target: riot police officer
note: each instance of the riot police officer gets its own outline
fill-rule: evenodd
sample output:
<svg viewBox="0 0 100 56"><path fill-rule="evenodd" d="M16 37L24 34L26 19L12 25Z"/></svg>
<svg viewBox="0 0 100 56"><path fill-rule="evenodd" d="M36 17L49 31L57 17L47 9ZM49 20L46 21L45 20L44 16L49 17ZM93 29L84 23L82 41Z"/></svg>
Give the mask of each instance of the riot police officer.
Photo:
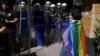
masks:
<svg viewBox="0 0 100 56"><path fill-rule="evenodd" d="M51 2L50 1L46 1L45 6L45 44L46 46L49 45L49 40L48 39L49 37L48 36L50 32L50 28L48 26L49 21L50 17L50 6Z"/></svg>
<svg viewBox="0 0 100 56"><path fill-rule="evenodd" d="M50 42L48 43L51 44L55 43L56 38L55 40L56 33L56 29L57 23L56 25L57 19L55 13L55 4L51 4L50 7L50 16L48 24L49 29L50 27L49 31L50 31L48 36L48 40L46 40Z"/></svg>
<svg viewBox="0 0 100 56"><path fill-rule="evenodd" d="M68 12L66 11L67 7L67 4L66 3L62 3L61 7L62 9L62 14L61 12L62 16L61 14L62 19L64 19L68 18Z"/></svg>
<svg viewBox="0 0 100 56"><path fill-rule="evenodd" d="M45 5L45 9L48 10L49 10L51 2L50 1L46 1Z"/></svg>
<svg viewBox="0 0 100 56"><path fill-rule="evenodd" d="M34 21L33 19L34 23L33 22L34 26L35 34L35 39L34 37L35 41L37 47L34 47L34 50L32 51L34 51L38 50L42 48L44 44L44 35L45 29L44 16L44 11L40 8L40 4L38 3L37 2L34 6L35 8L33 13Z"/></svg>
<svg viewBox="0 0 100 56"><path fill-rule="evenodd" d="M61 3L59 3L61 2L57 3L56 10L59 15L61 12Z"/></svg>
<svg viewBox="0 0 100 56"><path fill-rule="evenodd" d="M11 10L7 9L9 8L9 5L8 7L6 3L2 3L2 12L4 16L5 21L6 23L8 36L9 44L10 49L12 54L16 54L15 53L15 49L16 41L16 23L18 19L15 15L15 13ZM15 55L11 55L13 56Z"/></svg>
<svg viewBox="0 0 100 56"><path fill-rule="evenodd" d="M27 4L23 1L20 2L22 3L18 6L20 7L18 10L18 15L20 18L19 22L20 20L19 24L20 30L21 33L19 34L21 34L19 40L19 42L21 46L20 45L21 49L20 50L22 51L28 49L28 42L29 34L28 35L29 31L28 27L29 29L28 24L28 17Z"/></svg>

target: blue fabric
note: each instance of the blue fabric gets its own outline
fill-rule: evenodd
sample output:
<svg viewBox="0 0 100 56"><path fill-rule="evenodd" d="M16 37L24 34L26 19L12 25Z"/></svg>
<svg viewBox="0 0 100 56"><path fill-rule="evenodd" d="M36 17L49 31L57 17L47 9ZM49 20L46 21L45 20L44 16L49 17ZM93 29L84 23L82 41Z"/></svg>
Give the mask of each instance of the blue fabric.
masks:
<svg viewBox="0 0 100 56"><path fill-rule="evenodd" d="M74 39L73 39L73 31L72 31L72 28L71 28L73 25L72 25L72 22L70 22L70 33L69 34L70 37L69 37L70 38L70 50L71 50L71 56L74 56L74 45L73 42L74 42ZM71 20L70 20L71 21Z"/></svg>
<svg viewBox="0 0 100 56"><path fill-rule="evenodd" d="M69 20L67 19L68 20L64 19L61 21L61 29L65 29L70 25L68 24Z"/></svg>
<svg viewBox="0 0 100 56"><path fill-rule="evenodd" d="M42 27L41 29L37 28L35 30L35 39L37 46L42 45L43 45L44 41L44 29Z"/></svg>
<svg viewBox="0 0 100 56"><path fill-rule="evenodd" d="M64 54L64 56L74 56L74 52L73 52L74 51L74 48L73 48L73 34L72 34L73 32L72 32L72 28L71 27L72 27L72 23L71 20L66 20L64 19L62 20L62 22L61 21L62 37L63 37L63 43L65 44L63 46L64 46L63 49L61 51L62 51L60 56L62 55L63 56L63 54ZM63 50L64 49L64 50ZM64 53L63 53L64 52Z"/></svg>
<svg viewBox="0 0 100 56"><path fill-rule="evenodd" d="M72 46L73 47L72 41L73 42L72 34L71 27L71 21L67 19L63 19L61 23L62 34L63 40L64 45L62 46L64 46L62 50L61 51L61 55L59 56L63 56L64 53L64 56L73 56L74 55L73 50ZM63 49L64 49L64 50L63 51Z"/></svg>
<svg viewBox="0 0 100 56"><path fill-rule="evenodd" d="M37 46L45 44L44 43L44 33L45 29L44 18L44 12L40 10L36 10L34 13L34 23L35 35L35 39Z"/></svg>
<svg viewBox="0 0 100 56"><path fill-rule="evenodd" d="M34 26L40 25L44 25L44 12L39 10L37 10L36 12L35 10L34 17Z"/></svg>
<svg viewBox="0 0 100 56"><path fill-rule="evenodd" d="M68 22L70 22L64 18L62 18L62 20L60 24L62 31L62 37L63 35L63 34L65 31L69 26ZM60 56L65 56L65 48L63 44L60 54ZM64 41L63 39L63 43L64 45Z"/></svg>
<svg viewBox="0 0 100 56"><path fill-rule="evenodd" d="M21 14L21 31L25 31L28 30L28 18L27 11L22 11ZM20 12L18 14L20 17Z"/></svg>
<svg viewBox="0 0 100 56"><path fill-rule="evenodd" d="M57 17L53 14L50 15L49 23L49 27L52 28L56 28L57 26L57 18L56 20Z"/></svg>
<svg viewBox="0 0 100 56"><path fill-rule="evenodd" d="M70 24L69 29L70 27L68 36L69 44L69 48L70 52L69 50L70 56L74 56L74 54L73 49L74 51L73 46L73 37L71 27L71 22L69 22Z"/></svg>

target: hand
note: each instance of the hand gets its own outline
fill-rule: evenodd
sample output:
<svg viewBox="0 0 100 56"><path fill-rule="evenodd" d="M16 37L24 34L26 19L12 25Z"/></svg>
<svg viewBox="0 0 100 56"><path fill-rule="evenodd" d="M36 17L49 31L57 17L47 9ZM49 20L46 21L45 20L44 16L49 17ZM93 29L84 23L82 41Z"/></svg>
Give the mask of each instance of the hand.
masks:
<svg viewBox="0 0 100 56"><path fill-rule="evenodd" d="M9 23L9 21L7 20L4 21L7 23Z"/></svg>
<svg viewBox="0 0 100 56"><path fill-rule="evenodd" d="M4 25L1 29L0 27L0 33L2 33L6 31L6 27Z"/></svg>

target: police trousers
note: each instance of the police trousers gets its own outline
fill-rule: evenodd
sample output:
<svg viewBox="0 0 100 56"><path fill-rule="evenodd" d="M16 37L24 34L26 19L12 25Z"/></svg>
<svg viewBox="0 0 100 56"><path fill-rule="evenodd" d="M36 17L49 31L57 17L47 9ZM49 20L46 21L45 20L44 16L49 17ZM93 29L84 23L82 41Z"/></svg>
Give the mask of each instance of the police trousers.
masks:
<svg viewBox="0 0 100 56"><path fill-rule="evenodd" d="M10 56L11 53L9 47L9 42L8 44L9 41L7 37L7 33L5 31L4 33L0 33L0 56Z"/></svg>

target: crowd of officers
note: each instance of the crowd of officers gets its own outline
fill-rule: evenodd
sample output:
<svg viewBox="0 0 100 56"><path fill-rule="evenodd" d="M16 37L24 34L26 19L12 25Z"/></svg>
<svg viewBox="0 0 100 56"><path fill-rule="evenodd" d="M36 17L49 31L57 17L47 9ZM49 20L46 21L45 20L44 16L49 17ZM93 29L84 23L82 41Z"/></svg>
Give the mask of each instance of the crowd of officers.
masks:
<svg viewBox="0 0 100 56"><path fill-rule="evenodd" d="M22 18L19 16L21 16L18 11L17 13L15 8L15 12L13 9L10 9L8 4L6 3L8 2L2 2L0 5L0 56L12 56L10 55L14 56L19 52L21 51L18 51L19 47L18 41L16 40L18 40L16 36L16 31L19 31L16 29L20 28L20 25L22 29L20 30L22 35L21 35L19 43L20 41L21 45L20 43L21 47L19 48L22 48L27 49L27 45L29 44L27 41L27 40L29 36L27 36L29 32L29 24L27 23L31 22L27 20L28 18L29 20L27 13L28 15L28 13L27 9L30 9L28 8L24 8L26 7L26 3L23 1L22 1L20 6L18 7L22 7L21 10L19 9L20 12L22 12ZM35 40L36 45L40 47L41 46L45 45L45 42L52 43L53 43L57 40L56 39L61 39L59 38L58 37L57 35L55 39L54 38L55 32L60 36L60 32L61 31L57 32L57 28L60 28L59 23L63 20L68 20L69 14L70 14L68 9L68 12L67 9L67 4L65 3L57 3L57 5L53 4L51 4L48 0L45 5L46 6L42 6L38 3L37 2L34 6L34 9L31 10L33 10L32 13L33 17L32 18L34 19L32 25L30 25L34 27L35 35L34 42ZM76 5L77 8L80 5ZM24 11L24 15L23 13L22 11ZM25 18L23 17L26 17L26 19ZM19 23L18 25L16 24ZM50 37L51 39L48 38ZM35 49L38 47L34 48ZM20 20L20 24L19 22Z"/></svg>

